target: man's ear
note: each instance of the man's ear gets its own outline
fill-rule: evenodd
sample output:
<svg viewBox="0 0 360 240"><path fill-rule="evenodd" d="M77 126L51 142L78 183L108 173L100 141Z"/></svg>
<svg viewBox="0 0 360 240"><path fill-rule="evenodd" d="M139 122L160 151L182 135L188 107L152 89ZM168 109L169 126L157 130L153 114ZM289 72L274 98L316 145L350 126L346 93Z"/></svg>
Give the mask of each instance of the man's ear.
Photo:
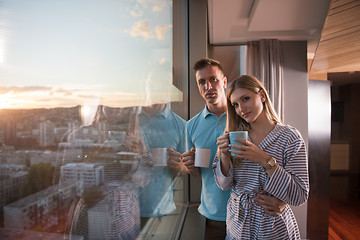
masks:
<svg viewBox="0 0 360 240"><path fill-rule="evenodd" d="M224 84L223 88L226 88L227 86L227 77L224 77L223 82L224 80Z"/></svg>

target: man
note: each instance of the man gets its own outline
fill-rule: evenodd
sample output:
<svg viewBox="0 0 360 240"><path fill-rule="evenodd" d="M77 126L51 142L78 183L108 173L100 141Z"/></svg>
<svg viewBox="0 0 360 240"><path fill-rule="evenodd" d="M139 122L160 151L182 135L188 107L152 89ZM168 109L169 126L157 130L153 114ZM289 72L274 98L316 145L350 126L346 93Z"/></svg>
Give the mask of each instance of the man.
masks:
<svg viewBox="0 0 360 240"><path fill-rule="evenodd" d="M207 104L204 109L187 122L186 128L187 148L188 151L182 155L182 159L185 165L188 169L190 175L197 176L201 175L202 182L201 199L201 203L198 210L206 219L205 239L225 239L226 233L226 208L230 190L224 192L217 187L211 166L217 151L217 147L216 142L218 137L222 135L226 126L226 96L225 89L227 85L227 79L224 74L222 66L218 61L211 59L200 59L194 66L199 92ZM258 199L255 200L257 204L263 207L266 213L273 215L279 214L284 207L282 202L275 198L260 194ZM195 148L211 149L210 160L209 168L200 168L194 167Z"/></svg>
<svg viewBox="0 0 360 240"><path fill-rule="evenodd" d="M140 208L142 227L150 217L160 217L166 214L173 212L176 208L173 198L173 178L180 173L180 161L181 153L185 151L184 143L185 135L184 137L185 120L170 110L166 104L155 104L147 107L143 107L139 115L139 123L147 149L151 156L151 161L148 168L149 181L143 188L139 189ZM158 149L167 151L166 157L168 162L159 164L157 157L160 157L153 151Z"/></svg>

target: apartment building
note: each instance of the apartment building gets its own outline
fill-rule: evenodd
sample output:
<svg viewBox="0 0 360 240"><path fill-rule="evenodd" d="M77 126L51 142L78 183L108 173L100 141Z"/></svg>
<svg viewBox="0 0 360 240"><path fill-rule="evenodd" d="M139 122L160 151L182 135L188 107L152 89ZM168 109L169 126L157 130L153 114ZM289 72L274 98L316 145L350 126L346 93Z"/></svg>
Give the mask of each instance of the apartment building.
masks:
<svg viewBox="0 0 360 240"><path fill-rule="evenodd" d="M19 199L21 196L21 191L19 191L19 190L24 183L28 175L27 171L23 171L25 167L20 165L7 164L5 165L1 165L0 168L0 206L1 208L8 203L15 200ZM16 170L15 170L10 167L15 167ZM7 168L4 167L7 166L11 166Z"/></svg>
<svg viewBox="0 0 360 240"><path fill-rule="evenodd" d="M46 229L59 223L59 214L69 207L75 197L76 186L73 181L68 181L53 186L24 198L10 204L4 206L4 228L11 228L27 230L39 225L43 228Z"/></svg>
<svg viewBox="0 0 360 240"><path fill-rule="evenodd" d="M104 168L102 165L89 163L69 163L61 167L61 181L74 181L79 183L82 188L80 191L93 186L98 186L103 182L104 174Z"/></svg>

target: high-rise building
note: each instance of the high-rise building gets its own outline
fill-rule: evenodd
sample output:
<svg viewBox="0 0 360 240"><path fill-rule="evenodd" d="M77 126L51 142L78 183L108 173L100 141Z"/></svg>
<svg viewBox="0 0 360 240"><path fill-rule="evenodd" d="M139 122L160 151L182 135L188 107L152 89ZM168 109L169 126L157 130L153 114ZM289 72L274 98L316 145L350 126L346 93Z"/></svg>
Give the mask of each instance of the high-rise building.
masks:
<svg viewBox="0 0 360 240"><path fill-rule="evenodd" d="M5 144L8 145L14 145L16 142L16 132L17 134L16 126L16 122L13 118L9 118L8 120L7 118L5 129Z"/></svg>
<svg viewBox="0 0 360 240"><path fill-rule="evenodd" d="M54 135L55 124L52 122L48 120L45 121L40 123L40 146L45 147L49 146L53 146L55 143L55 133Z"/></svg>
<svg viewBox="0 0 360 240"><path fill-rule="evenodd" d="M68 137L67 141L73 141L77 139L76 132L77 134L77 129L78 129L80 125L79 122L75 121L71 121L73 122L68 122Z"/></svg>
<svg viewBox="0 0 360 240"><path fill-rule="evenodd" d="M98 125L98 129L100 133L101 139L99 140L104 141L106 138L108 130L108 126L107 121L101 120L103 121L99 121Z"/></svg>

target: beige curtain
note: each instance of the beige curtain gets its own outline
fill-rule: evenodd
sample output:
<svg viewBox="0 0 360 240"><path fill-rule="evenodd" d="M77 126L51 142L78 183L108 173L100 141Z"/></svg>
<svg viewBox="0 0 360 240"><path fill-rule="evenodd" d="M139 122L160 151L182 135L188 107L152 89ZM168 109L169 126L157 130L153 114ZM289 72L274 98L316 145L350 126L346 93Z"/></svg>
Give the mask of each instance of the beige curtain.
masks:
<svg viewBox="0 0 360 240"><path fill-rule="evenodd" d="M246 73L254 76L258 78L264 85L267 89L274 107L280 119L283 120L283 78L282 55L281 46L279 41L275 39L265 39L258 41L252 41L247 43L246 66Z"/></svg>

